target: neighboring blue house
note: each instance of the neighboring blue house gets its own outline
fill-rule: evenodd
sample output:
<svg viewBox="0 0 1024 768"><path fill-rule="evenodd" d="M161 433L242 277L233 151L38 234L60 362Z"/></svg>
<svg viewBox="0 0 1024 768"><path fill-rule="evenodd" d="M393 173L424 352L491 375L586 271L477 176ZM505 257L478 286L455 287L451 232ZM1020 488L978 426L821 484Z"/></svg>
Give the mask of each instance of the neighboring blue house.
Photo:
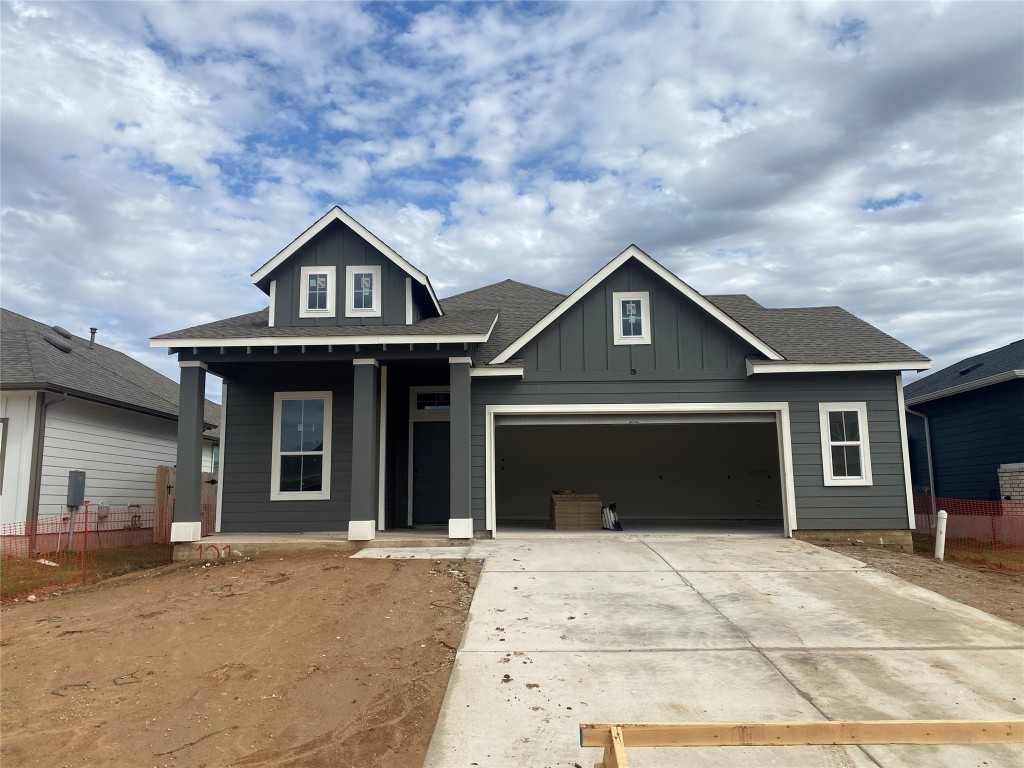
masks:
<svg viewBox="0 0 1024 768"><path fill-rule="evenodd" d="M905 386L913 485L916 494L923 494L926 487L932 489L932 495L950 498L997 500L1012 494L1000 491L1000 474L1006 491L1013 475L1019 477L1024 464L1024 339L1005 346L968 358Z"/></svg>
<svg viewBox="0 0 1024 768"><path fill-rule="evenodd" d="M838 307L771 309L744 295L703 296L634 245L624 250L568 296L509 280L440 300L426 275L336 206L252 275L253 283L269 297L269 309L154 337L151 343L177 355L182 370L175 541L197 541L201 405L207 371L223 378L222 465L222 531L346 531L350 539L365 540L386 529L438 525L453 539L547 524L551 491L570 488L616 502L625 526L721 525L774 527L783 535L818 529L904 531L913 526L900 371L927 369L929 359Z"/></svg>

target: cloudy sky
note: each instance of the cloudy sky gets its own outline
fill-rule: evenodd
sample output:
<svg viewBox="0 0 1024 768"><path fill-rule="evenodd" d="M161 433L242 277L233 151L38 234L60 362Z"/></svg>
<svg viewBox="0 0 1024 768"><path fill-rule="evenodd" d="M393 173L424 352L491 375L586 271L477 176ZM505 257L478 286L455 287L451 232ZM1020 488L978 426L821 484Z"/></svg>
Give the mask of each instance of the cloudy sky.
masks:
<svg viewBox="0 0 1024 768"><path fill-rule="evenodd" d="M703 293L748 293L766 306L841 305L933 358L935 368L1024 336L1024 9L1018 2L742 4L596 4L112 3L2 3L0 297L4 307L85 335L98 325L99 339L177 378L174 360L147 345L152 335L262 308L267 301L248 276L336 202L430 276L442 297L508 277L568 293L629 244L634 242Z"/></svg>

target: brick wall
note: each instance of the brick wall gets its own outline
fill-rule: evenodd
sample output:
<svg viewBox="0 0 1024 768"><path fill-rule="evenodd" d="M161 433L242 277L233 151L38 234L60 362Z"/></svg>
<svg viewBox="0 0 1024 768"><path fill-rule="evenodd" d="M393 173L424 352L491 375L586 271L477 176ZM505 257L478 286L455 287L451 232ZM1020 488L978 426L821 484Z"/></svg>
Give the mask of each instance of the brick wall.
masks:
<svg viewBox="0 0 1024 768"><path fill-rule="evenodd" d="M1001 465L998 470L998 474L1001 500L1024 501L1024 463Z"/></svg>

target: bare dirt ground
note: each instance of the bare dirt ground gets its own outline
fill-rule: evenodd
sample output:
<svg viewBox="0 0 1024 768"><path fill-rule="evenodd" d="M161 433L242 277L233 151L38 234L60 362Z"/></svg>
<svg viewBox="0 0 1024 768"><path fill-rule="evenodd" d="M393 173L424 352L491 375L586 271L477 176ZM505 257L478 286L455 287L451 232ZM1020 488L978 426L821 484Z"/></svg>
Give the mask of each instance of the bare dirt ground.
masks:
<svg viewBox="0 0 1024 768"><path fill-rule="evenodd" d="M19 766L412 766L421 764L436 720L479 570L476 562L350 559L344 554L320 553L259 560L219 561L216 565L179 564L123 577L32 603L9 604L2 609L1 666L2 765Z"/></svg>
<svg viewBox="0 0 1024 768"><path fill-rule="evenodd" d="M879 570L886 572L1002 619L1024 626L1024 574L1011 573L938 560L919 554L909 554L882 549L848 545L829 545L827 548L858 560Z"/></svg>

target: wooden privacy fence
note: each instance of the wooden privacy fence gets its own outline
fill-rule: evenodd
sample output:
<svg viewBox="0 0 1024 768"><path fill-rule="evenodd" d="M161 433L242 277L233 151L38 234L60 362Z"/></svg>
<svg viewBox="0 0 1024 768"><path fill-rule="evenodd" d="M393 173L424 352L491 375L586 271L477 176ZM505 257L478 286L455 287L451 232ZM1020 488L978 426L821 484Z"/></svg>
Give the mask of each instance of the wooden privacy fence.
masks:
<svg viewBox="0 0 1024 768"><path fill-rule="evenodd" d="M157 511L153 526L153 543L169 543L175 501L176 467L158 466L156 474L156 487ZM206 536L216 531L217 474L205 471L202 475L201 492L201 509L202 535Z"/></svg>
<svg viewBox="0 0 1024 768"><path fill-rule="evenodd" d="M580 746L604 748L603 761L595 764L594 768L627 768L625 747L764 746L802 746L896 744L931 745L1024 743L1024 719L984 721L966 720L813 721L799 722L704 722L625 724L580 724Z"/></svg>

